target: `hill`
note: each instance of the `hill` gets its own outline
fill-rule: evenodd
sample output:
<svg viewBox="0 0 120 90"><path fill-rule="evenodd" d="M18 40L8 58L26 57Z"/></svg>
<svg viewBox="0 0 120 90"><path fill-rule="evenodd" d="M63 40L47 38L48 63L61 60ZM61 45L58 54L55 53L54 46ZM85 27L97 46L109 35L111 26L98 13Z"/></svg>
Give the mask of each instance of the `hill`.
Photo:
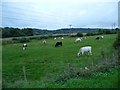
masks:
<svg viewBox="0 0 120 90"><path fill-rule="evenodd" d="M76 33L81 32L82 33L95 32L99 30L100 29L94 28L95 29L91 28L61 28L63 29L51 30L47 30L37 29L33 29L34 33L37 34L43 35L46 34L63 34Z"/></svg>
<svg viewBox="0 0 120 90"><path fill-rule="evenodd" d="M114 33L114 34L120 29L116 28L115 30L111 29L113 30L109 29L105 29L95 28L63 28L55 30L40 29L34 28L21 28L23 29L18 28L6 27L2 28L0 28L0 31L2 31L2 38L15 37L31 36L42 35L50 35L55 36L53 35L58 35L63 34L61 35L66 34L64 35L68 34L67 35L71 34L75 34L79 32L80 33L94 33L97 34L95 33L101 34L106 33L104 34L109 34Z"/></svg>

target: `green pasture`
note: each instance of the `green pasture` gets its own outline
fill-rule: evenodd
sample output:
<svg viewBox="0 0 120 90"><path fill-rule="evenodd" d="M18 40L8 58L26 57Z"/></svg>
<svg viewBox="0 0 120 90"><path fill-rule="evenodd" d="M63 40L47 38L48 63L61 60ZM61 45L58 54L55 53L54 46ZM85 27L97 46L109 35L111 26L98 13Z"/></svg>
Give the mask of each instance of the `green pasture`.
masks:
<svg viewBox="0 0 120 90"><path fill-rule="evenodd" d="M23 71L22 67L25 66L27 80L30 81L38 81L43 84L47 83L51 83L58 77L62 74L64 73L68 66L68 64L69 64L73 65L71 66L79 70L80 68L84 68L89 62L93 62L93 64L97 64L99 59L103 58L101 56L101 51L103 51L106 57L110 56L111 54L114 50L112 45L115 40L116 36L115 34L111 35L103 35L104 37L104 39L100 40L95 40L95 37L97 36L90 36L86 39L79 43L74 43L74 42L76 38L74 37L63 37L66 39L62 40L57 38L56 40L52 39L53 38L47 39L46 38L47 44L43 44L42 41L43 40L31 40L33 41L26 43L28 44L28 48L27 49L23 51L22 48L23 43L18 43L3 45L2 48L2 77L5 87L10 87L9 84L11 85L13 83L17 81L24 81L24 78ZM92 55L90 56L86 55L82 55L79 57L77 57L77 54L80 48L80 47L87 46L89 46L87 45L92 46ZM65 84L66 86L66 88L68 84L68 87L75 87L73 86L69 86L70 85L74 84L74 80L76 81L81 80L79 77L79 79L75 79L70 82L70 80ZM56 47L54 46L57 41L62 41L63 45L62 47ZM74 86L78 87L83 87L78 83L78 84ZM89 87L89 85L90 84L86 84L86 87ZM85 83L86 82L87 83L87 81L83 81L81 81ZM45 86L40 86L43 87L47 87ZM57 85L60 87L63 87L61 86ZM54 87L54 86L55 85L51 86ZM88 81L89 82L90 82L90 80Z"/></svg>

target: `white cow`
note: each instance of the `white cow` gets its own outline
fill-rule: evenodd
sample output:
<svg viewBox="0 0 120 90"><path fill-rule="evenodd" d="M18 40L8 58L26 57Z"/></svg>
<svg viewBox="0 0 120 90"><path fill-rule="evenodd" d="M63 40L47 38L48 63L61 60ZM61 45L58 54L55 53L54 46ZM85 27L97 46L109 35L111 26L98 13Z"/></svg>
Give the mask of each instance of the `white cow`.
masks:
<svg viewBox="0 0 120 90"><path fill-rule="evenodd" d="M77 54L78 57L81 53L82 55L86 52L89 54L87 55L92 55L92 50L91 52L92 48L91 46L84 46L86 47L81 47L78 53Z"/></svg>
<svg viewBox="0 0 120 90"><path fill-rule="evenodd" d="M61 39L64 39L64 37L61 37Z"/></svg>
<svg viewBox="0 0 120 90"><path fill-rule="evenodd" d="M101 40L102 39L105 37L101 36Z"/></svg>
<svg viewBox="0 0 120 90"><path fill-rule="evenodd" d="M27 48L27 44L25 42L23 45L23 50L25 50Z"/></svg>
<svg viewBox="0 0 120 90"><path fill-rule="evenodd" d="M75 41L75 43L81 42L81 38L77 38Z"/></svg>
<svg viewBox="0 0 120 90"><path fill-rule="evenodd" d="M53 39L56 40L56 37Z"/></svg>
<svg viewBox="0 0 120 90"><path fill-rule="evenodd" d="M46 44L46 40L43 40L43 44Z"/></svg>

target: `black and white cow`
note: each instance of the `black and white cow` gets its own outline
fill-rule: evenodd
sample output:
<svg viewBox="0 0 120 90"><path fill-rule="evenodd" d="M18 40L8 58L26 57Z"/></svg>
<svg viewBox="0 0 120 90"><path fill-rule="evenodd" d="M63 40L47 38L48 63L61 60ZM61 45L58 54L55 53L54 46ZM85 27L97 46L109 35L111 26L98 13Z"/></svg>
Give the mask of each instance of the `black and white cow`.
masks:
<svg viewBox="0 0 120 90"><path fill-rule="evenodd" d="M23 50L25 50L27 48L27 44L25 42L23 45Z"/></svg>
<svg viewBox="0 0 120 90"><path fill-rule="evenodd" d="M101 37L96 37L96 40L99 40L100 38Z"/></svg>
<svg viewBox="0 0 120 90"><path fill-rule="evenodd" d="M43 40L43 44L46 44L46 40Z"/></svg>
<svg viewBox="0 0 120 90"><path fill-rule="evenodd" d="M96 40L103 39L105 37L103 36L100 36L96 37Z"/></svg>
<svg viewBox="0 0 120 90"><path fill-rule="evenodd" d="M55 47L62 46L62 42L56 42Z"/></svg>

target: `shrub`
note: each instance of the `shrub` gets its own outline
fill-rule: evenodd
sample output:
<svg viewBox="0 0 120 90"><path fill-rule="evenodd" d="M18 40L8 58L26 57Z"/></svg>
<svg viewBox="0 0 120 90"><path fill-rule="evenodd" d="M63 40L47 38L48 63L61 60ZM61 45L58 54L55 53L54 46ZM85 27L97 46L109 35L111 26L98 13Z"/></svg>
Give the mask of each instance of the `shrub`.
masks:
<svg viewBox="0 0 120 90"><path fill-rule="evenodd" d="M30 42L30 39L28 38L13 38L12 40L15 42L23 43Z"/></svg>
<svg viewBox="0 0 120 90"><path fill-rule="evenodd" d="M70 35L70 37L76 37L76 35Z"/></svg>
<svg viewBox="0 0 120 90"><path fill-rule="evenodd" d="M91 64L91 62L87 62L89 63L83 68L77 67L81 69L78 70L74 67L70 66L72 65L70 64L69 63L67 68L62 75L58 76L58 78L54 81L57 82L63 82L64 83L71 78L80 77L87 77L93 74L93 73L104 72L102 73L107 72L109 72L114 68L118 66L118 59L117 61L114 55L113 58L109 57L107 58L99 59L98 63L95 65Z"/></svg>
<svg viewBox="0 0 120 90"><path fill-rule="evenodd" d="M21 43L30 42L30 39L28 38L22 38L18 41Z"/></svg>
<svg viewBox="0 0 120 90"><path fill-rule="evenodd" d="M13 41L11 40L3 40L2 43L2 45L5 45L13 43Z"/></svg>
<svg viewBox="0 0 120 90"><path fill-rule="evenodd" d="M112 32L110 30L106 30L105 34L112 34Z"/></svg>
<svg viewBox="0 0 120 90"><path fill-rule="evenodd" d="M18 38L12 38L12 40L18 40Z"/></svg>
<svg viewBox="0 0 120 90"><path fill-rule="evenodd" d="M114 43L113 42L113 47L116 49L120 48L120 33L119 31L116 39Z"/></svg>
<svg viewBox="0 0 120 90"><path fill-rule="evenodd" d="M83 37L83 34L81 33L77 33L77 35L75 36L82 37Z"/></svg>
<svg viewBox="0 0 120 90"><path fill-rule="evenodd" d="M97 34L94 33L87 33L86 36L93 36Z"/></svg>
<svg viewBox="0 0 120 90"><path fill-rule="evenodd" d="M99 29L97 33L98 35L105 34L111 34L116 33L112 31L107 29Z"/></svg>
<svg viewBox="0 0 120 90"><path fill-rule="evenodd" d="M113 46L116 50L117 48L118 54L118 61L119 59L118 64L120 64L120 33L119 31L116 39L114 43L113 42Z"/></svg>
<svg viewBox="0 0 120 90"><path fill-rule="evenodd" d="M48 39L50 37L48 36L41 36L40 39Z"/></svg>

